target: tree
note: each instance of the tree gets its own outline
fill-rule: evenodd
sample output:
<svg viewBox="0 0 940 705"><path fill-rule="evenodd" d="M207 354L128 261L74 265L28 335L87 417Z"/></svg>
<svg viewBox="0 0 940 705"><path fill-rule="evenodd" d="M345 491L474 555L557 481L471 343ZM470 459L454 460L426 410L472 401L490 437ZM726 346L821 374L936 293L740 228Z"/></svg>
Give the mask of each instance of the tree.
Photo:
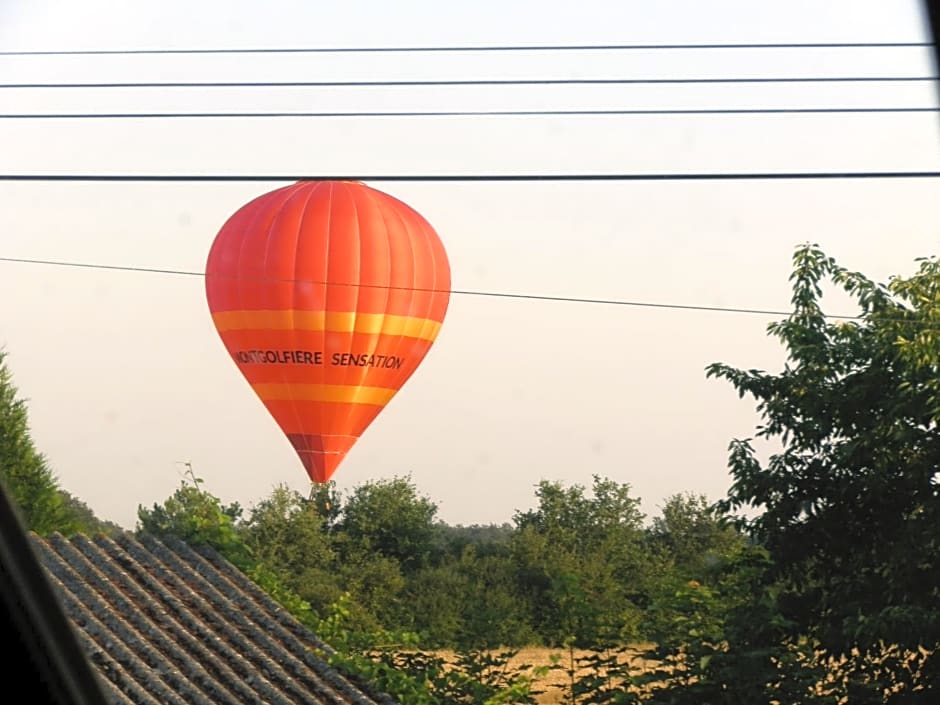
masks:
<svg viewBox="0 0 940 705"><path fill-rule="evenodd" d="M519 590L517 567L507 549L499 550L481 543L473 543L466 546L458 556L449 556L440 564L427 567L410 577L402 595L411 615L410 628L422 636L422 644L430 646L472 649L495 649L501 647L518 647L531 643L535 635L532 631L529 596Z"/></svg>
<svg viewBox="0 0 940 705"><path fill-rule="evenodd" d="M270 496L258 503L251 511L245 526L245 540L252 547L255 557L282 572L298 574L310 567L328 565L334 558L324 531L325 520L316 504L285 485L277 485Z"/></svg>
<svg viewBox="0 0 940 705"><path fill-rule="evenodd" d="M111 521L99 519L85 502L65 491L60 489L59 491L66 513L73 521L77 531L87 534L102 533L112 536L123 532L124 530L121 526Z"/></svg>
<svg viewBox="0 0 940 705"><path fill-rule="evenodd" d="M76 519L68 510L53 473L48 466L44 457L36 448L31 437L25 400L21 399L14 384L11 372L6 363L6 352L0 349L0 481L16 507L26 528L44 536L55 531L69 535L79 527Z"/></svg>
<svg viewBox="0 0 940 705"><path fill-rule="evenodd" d="M280 576L283 582L321 613L343 593L336 579L335 555L327 530L328 523L333 515L335 498L325 501L322 487L313 489L307 498L283 485L278 485L270 495L255 506L243 528L243 537L255 559Z"/></svg>
<svg viewBox="0 0 940 705"><path fill-rule="evenodd" d="M442 551L451 557L457 558L463 555L467 547L472 547L477 556L498 554L505 555L515 530L512 524L506 522L501 524L477 525L477 524L466 526L461 525L451 526L443 522L437 522L436 528Z"/></svg>
<svg viewBox="0 0 940 705"><path fill-rule="evenodd" d="M721 505L727 512L749 508L756 516L739 518L741 526L771 553L768 577L780 592L776 602L793 638L805 635L826 654L849 658L844 687L859 702L880 702L884 688L897 690L887 701L912 702L940 689L940 441L940 261L920 258L919 272L908 278L893 277L885 286L840 266L813 244L798 247L794 256L792 315L768 328L786 347L787 361L779 375L712 364L707 374L729 380L741 396L752 395L763 420L755 436L781 448L762 463L750 439L734 440L730 447L731 490ZM829 283L856 301L861 313L855 320L829 320L821 306L823 286ZM909 663L904 653L889 653L893 644L914 655ZM880 675L872 674L872 661L880 661ZM918 655L917 647L926 648L929 656Z"/></svg>
<svg viewBox="0 0 940 705"><path fill-rule="evenodd" d="M136 530L138 534L148 534L157 538L172 537L193 545L207 545L217 550L235 565L243 569L254 563L246 544L237 527L242 511L237 502L225 507L217 497L200 488L203 480L195 476L192 466L188 466L189 483L184 479L180 488L161 505L156 503L148 510L142 506L138 506L138 524Z"/></svg>
<svg viewBox="0 0 940 705"><path fill-rule="evenodd" d="M397 561L406 572L416 570L430 561L435 533L434 520L438 507L426 497L420 498L410 476L388 480L376 480L357 486L345 502L339 527L353 545L370 553L374 552Z"/></svg>
<svg viewBox="0 0 940 705"><path fill-rule="evenodd" d="M663 555L673 566L681 580L705 581L718 570L721 558L729 556L743 545L744 538L718 509L715 505L709 503L704 495L685 493L668 497L662 508L660 516L655 517L649 531L652 547Z"/></svg>
<svg viewBox="0 0 940 705"><path fill-rule="evenodd" d="M580 484L565 488L556 482L542 481L537 488L538 508L525 512L517 512L514 518L517 529L513 542L513 553L520 571L520 591L530 597L534 621L543 637L553 645L572 639L580 646L590 646L627 635L637 615L637 602L642 600L647 578L646 554L643 549L642 514L639 508L639 500L630 496L630 486L594 476L591 497Z"/></svg>

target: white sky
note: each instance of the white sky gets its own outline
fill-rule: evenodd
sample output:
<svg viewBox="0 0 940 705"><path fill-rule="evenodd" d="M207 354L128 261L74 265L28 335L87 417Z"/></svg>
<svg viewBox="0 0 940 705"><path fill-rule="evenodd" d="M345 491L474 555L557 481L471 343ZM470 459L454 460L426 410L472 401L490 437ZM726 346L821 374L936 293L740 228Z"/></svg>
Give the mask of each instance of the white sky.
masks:
<svg viewBox="0 0 940 705"><path fill-rule="evenodd" d="M777 371L783 361L780 347L765 335L766 316L455 296L441 335L421 368L373 424L333 478L343 490L373 478L409 474L450 524L501 522L534 503L533 486L542 478L590 484L593 472L631 485L650 516L671 493L695 490L716 499L727 489L726 447L732 438L752 435L757 416L726 382L705 379L704 367L714 361ZM937 180L831 181L372 184L408 202L432 221L448 248L456 289L787 310L793 246L812 239L844 265L879 279L915 271L915 258L937 253ZM180 486L182 461L191 461L211 493L249 507L282 481L304 492L309 482L293 450L228 358L210 322L200 277L0 263L0 338L21 393L29 402L33 434L64 488L86 501L100 516L133 527L138 506L161 502ZM937 113L891 114L326 119L0 120L0 171L7 173L196 173L277 174L940 170L940 126ZM122 3L8 0L0 6L0 50L537 44L926 41L916 0L684 1L617 0L573 3L277 2ZM390 79L516 77L921 76L935 73L927 49L883 49L542 53L0 57L0 82ZM352 89L0 90L0 112L505 109L618 107L935 106L935 83L869 83ZM0 183L0 256L200 271L217 228L244 202L283 183Z"/></svg>

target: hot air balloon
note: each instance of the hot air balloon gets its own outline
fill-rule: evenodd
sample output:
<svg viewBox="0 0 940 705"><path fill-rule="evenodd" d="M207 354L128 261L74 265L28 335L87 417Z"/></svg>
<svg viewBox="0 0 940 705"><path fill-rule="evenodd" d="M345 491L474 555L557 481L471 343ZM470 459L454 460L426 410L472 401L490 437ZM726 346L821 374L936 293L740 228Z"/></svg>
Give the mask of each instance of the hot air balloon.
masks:
<svg viewBox="0 0 940 705"><path fill-rule="evenodd" d="M205 275L206 297L215 328L233 361L292 445L312 482L327 483L358 439L417 369L438 335L448 307L451 281L449 263L443 244L432 226L417 211L394 197L356 181L303 181L262 194L241 207L223 224L209 251Z"/></svg>

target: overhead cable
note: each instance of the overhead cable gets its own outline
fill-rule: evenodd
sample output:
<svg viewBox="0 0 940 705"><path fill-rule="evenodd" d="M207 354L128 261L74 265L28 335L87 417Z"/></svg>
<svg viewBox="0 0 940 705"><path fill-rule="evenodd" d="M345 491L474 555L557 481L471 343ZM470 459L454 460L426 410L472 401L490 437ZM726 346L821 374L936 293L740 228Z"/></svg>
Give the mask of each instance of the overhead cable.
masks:
<svg viewBox="0 0 940 705"><path fill-rule="evenodd" d="M215 48L87 49L35 50L10 50L0 51L0 56L152 55L194 54L266 54L343 53L429 53L492 52L602 51L708 50L814 49L889 48L919 48L932 47L933 43L922 41L899 42L727 43L680 43L666 44L624 43L557 45L470 45L448 46L370 46L348 47L263 47Z"/></svg>
<svg viewBox="0 0 940 705"><path fill-rule="evenodd" d="M923 179L940 178L940 170L909 170L901 171L760 172L662 173L591 173L495 174L489 173L467 174L310 174L160 174L26 173L0 173L0 181L41 182L286 182L317 180L329 180L373 182L555 182L588 181L727 181L776 180Z"/></svg>
<svg viewBox="0 0 940 705"><path fill-rule="evenodd" d="M852 82L856 83L877 82L925 82L939 80L935 75L909 76L815 76L745 77L631 78L573 78L447 79L381 80L284 81L171 81L137 82L40 82L0 83L1 89L123 89L154 88L231 88L378 87L469 86L526 85L623 85L726 84L827 83Z"/></svg>
<svg viewBox="0 0 940 705"><path fill-rule="evenodd" d="M300 111L238 112L165 112L15 113L0 113L0 119L31 119L35 120L52 119L177 119L234 118L244 119L267 118L353 118L359 119L400 117L518 117L563 116L692 115L768 114L818 114L931 113L940 112L940 106L906 106L902 107L880 107L750 108L656 109L591 109L559 110L450 110L428 111L335 111L313 112Z"/></svg>
<svg viewBox="0 0 940 705"><path fill-rule="evenodd" d="M588 304L711 312L785 316L792 312L779 310L639 301L619 299L597 298L468 289L454 289L440 290L428 288L398 287L388 285L345 283L270 277L251 277L255 280L286 283L301 281L305 283L363 288L402 289L427 293L448 293L452 295L559 302L579 304ZM204 272L190 270L81 262L0 256L0 262L43 265L76 268L199 277L207 277ZM859 320L861 316L831 315L830 319Z"/></svg>

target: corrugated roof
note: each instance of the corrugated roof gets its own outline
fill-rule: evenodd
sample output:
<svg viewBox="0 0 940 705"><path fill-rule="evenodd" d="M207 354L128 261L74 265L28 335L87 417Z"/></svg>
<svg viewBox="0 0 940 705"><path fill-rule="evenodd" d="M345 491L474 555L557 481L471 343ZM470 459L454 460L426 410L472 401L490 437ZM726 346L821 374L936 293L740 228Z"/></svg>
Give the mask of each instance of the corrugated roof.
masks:
<svg viewBox="0 0 940 705"><path fill-rule="evenodd" d="M32 534L33 545L88 656L114 705L244 705L248 703L358 705L393 705L394 701L384 694L367 694L317 656L315 650L330 648L226 560L209 548L194 548L178 541L137 538L128 533L112 538L102 535L67 538L57 533L45 538Z"/></svg>

